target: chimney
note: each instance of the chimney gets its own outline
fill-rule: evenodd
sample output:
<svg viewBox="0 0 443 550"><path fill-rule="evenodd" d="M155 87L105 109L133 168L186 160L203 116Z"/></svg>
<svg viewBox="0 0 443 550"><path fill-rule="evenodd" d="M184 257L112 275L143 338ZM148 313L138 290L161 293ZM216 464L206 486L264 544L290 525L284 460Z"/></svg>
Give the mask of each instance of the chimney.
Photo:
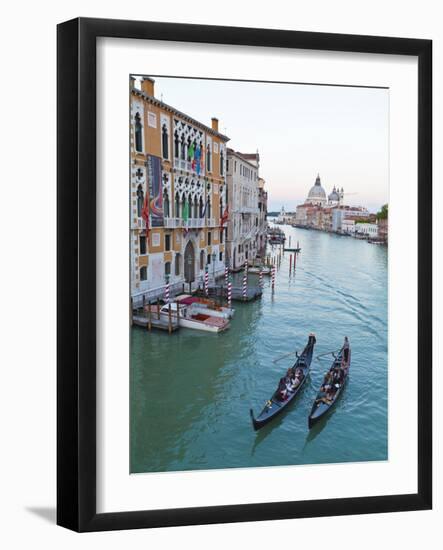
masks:
<svg viewBox="0 0 443 550"><path fill-rule="evenodd" d="M149 96L154 97L154 86L155 80L151 78L147 77L143 77L141 81L141 90Z"/></svg>
<svg viewBox="0 0 443 550"><path fill-rule="evenodd" d="M211 119L212 126L211 124L213 130L217 132L219 131L219 125L218 127L219 120L217 118L213 117Z"/></svg>

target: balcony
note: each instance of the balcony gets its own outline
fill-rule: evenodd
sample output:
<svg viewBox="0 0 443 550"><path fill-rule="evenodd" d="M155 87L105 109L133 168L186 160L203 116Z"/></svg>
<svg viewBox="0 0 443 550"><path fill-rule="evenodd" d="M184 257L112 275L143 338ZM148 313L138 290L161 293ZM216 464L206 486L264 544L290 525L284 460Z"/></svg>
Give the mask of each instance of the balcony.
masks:
<svg viewBox="0 0 443 550"><path fill-rule="evenodd" d="M184 219L180 218L164 218L164 224L165 228L171 229L180 228L185 228L190 229L197 228L201 228L206 226L206 222L205 218L189 218L185 221Z"/></svg>

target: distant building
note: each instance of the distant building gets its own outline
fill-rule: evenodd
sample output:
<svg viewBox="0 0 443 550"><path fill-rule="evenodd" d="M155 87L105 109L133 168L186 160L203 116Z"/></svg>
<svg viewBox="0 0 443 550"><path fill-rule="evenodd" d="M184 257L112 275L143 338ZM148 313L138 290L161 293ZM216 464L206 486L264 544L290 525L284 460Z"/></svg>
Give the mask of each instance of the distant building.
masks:
<svg viewBox="0 0 443 550"><path fill-rule="evenodd" d="M369 216L369 212L364 207L352 207L344 205L344 189L334 186L332 192L327 196L321 182L320 176L318 174L313 187L312 186L304 203L297 206L294 223L299 226L327 231L339 232L343 231L342 225L344 220L349 217L356 216L360 218L365 218ZM346 224L346 232L349 232L354 224Z"/></svg>
<svg viewBox="0 0 443 550"><path fill-rule="evenodd" d="M229 217L227 239L227 259L232 269L237 269L244 265L246 261L253 261L257 255L261 253L265 245L267 201L267 195L264 189L264 180L259 177L259 152L246 154L227 149L227 177Z"/></svg>
<svg viewBox="0 0 443 550"><path fill-rule="evenodd" d="M359 235L365 236L371 239L376 239L378 236L378 227L377 223L371 223L359 222L355 224L355 233Z"/></svg>

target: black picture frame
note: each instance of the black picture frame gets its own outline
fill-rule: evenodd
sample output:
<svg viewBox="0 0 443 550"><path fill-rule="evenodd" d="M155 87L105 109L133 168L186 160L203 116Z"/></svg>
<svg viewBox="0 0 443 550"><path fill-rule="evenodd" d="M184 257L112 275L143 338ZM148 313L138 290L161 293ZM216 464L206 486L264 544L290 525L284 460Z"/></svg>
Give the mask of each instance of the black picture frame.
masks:
<svg viewBox="0 0 443 550"><path fill-rule="evenodd" d="M57 288L57 455L57 524L77 531L91 531L327 516L431 509L432 503L432 44L430 40L350 35L152 22L79 18L59 24L57 34L58 61L57 126L57 210ZM96 42L98 37L164 40L203 43L258 46L349 52L408 55L418 57L418 390L418 490L416 494L237 505L111 513L96 512L96 258Z"/></svg>

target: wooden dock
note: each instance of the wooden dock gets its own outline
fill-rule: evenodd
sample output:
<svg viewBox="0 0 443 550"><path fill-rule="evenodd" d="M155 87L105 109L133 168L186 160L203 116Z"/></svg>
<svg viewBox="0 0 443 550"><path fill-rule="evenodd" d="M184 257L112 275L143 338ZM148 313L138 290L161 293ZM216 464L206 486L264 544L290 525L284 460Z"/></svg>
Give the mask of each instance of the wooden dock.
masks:
<svg viewBox="0 0 443 550"><path fill-rule="evenodd" d="M155 329L166 331L170 333L177 331L180 327L179 320L176 313L175 313L169 309L169 312L160 313L160 305L158 301L156 305L146 305L142 308L138 308L132 312L132 324L145 328L150 331L154 328Z"/></svg>
<svg viewBox="0 0 443 550"><path fill-rule="evenodd" d="M262 296L262 289L257 285L248 285L246 292L246 297L243 296L243 290L241 286L232 287L232 301L248 302L252 301ZM210 285L208 289L209 297L226 301L227 297L227 290L225 286L221 285ZM205 296L204 290L199 290L197 295L201 296Z"/></svg>

